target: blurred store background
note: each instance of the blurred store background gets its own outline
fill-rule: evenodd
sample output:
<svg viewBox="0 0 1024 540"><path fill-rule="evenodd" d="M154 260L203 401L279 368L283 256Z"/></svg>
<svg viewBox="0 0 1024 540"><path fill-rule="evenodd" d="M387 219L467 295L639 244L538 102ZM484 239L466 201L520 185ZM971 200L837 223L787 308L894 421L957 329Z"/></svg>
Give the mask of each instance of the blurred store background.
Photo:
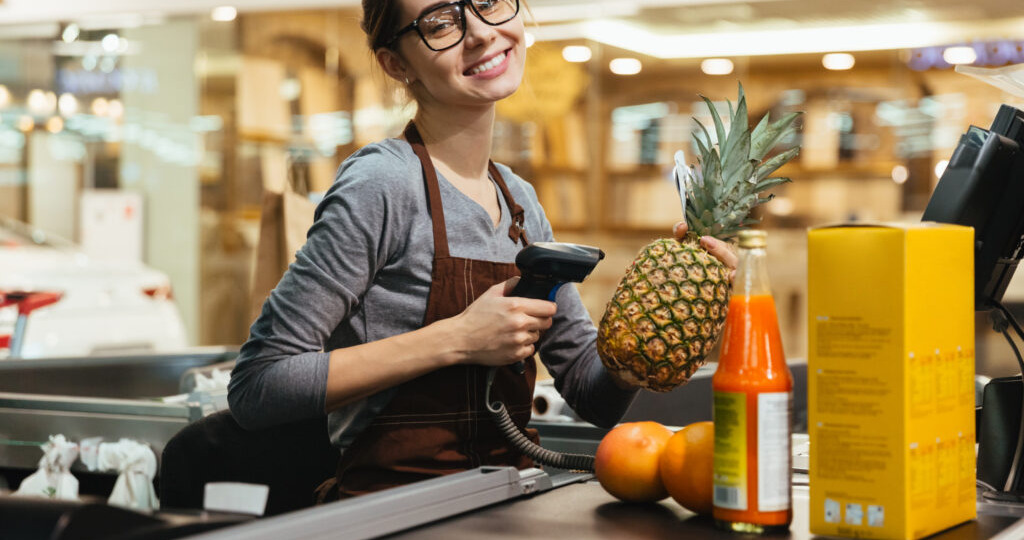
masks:
<svg viewBox="0 0 1024 540"><path fill-rule="evenodd" d="M1000 103L1023 106L1021 99L954 71L954 64L996 67L1024 62L1024 2L1005 0L851 0L842 3L805 0L532 0L527 80L517 95L500 105L494 155L535 185L559 239L600 246L610 255L580 289L596 321L635 251L656 236L666 236L682 213L670 177L673 153L680 148L693 158L693 119L710 119L698 95L722 102L735 97L737 80L745 85L752 117L803 110L802 154L780 172L793 179L760 214L769 233L772 277L789 357L805 355L806 227L845 220L917 220L961 133L971 124L988 127ZM44 234L74 242L79 258L156 270L166 275L190 345L237 345L245 340L250 322L250 294L263 190L289 184L314 199L331 184L338 164L359 146L398 133L414 110L374 65L359 27L359 4L353 0L241 0L229 6L214 0L0 0L0 216L30 233L0 236L0 250L24 250ZM1006 344L979 317L979 372L1001 376L1017 370ZM1024 283L1008 292L1007 301L1024 306ZM16 314L0 312L0 335Z"/></svg>

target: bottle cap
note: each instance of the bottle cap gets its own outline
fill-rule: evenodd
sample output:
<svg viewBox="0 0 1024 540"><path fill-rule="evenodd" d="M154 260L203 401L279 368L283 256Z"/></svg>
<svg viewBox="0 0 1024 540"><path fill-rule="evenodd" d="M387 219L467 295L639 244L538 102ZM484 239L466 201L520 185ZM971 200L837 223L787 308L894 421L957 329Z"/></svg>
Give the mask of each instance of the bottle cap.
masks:
<svg viewBox="0 0 1024 540"><path fill-rule="evenodd" d="M767 243L766 238L766 232L761 230L743 230L738 233L739 243L739 247L748 249L757 248L765 248Z"/></svg>

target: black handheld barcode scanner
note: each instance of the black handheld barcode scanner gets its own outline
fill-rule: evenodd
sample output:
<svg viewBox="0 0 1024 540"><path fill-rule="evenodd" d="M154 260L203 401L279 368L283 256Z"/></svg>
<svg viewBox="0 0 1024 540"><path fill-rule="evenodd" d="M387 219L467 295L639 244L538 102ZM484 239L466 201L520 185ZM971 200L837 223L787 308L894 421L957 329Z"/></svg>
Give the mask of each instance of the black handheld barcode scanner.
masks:
<svg viewBox="0 0 1024 540"><path fill-rule="evenodd" d="M554 301L559 288L567 282L582 282L606 255L599 248L577 244L553 242L535 242L517 253L516 264L521 273L521 279L508 296L514 296ZM513 369L522 374L525 370L525 364L521 361L513 364Z"/></svg>
<svg viewBox="0 0 1024 540"><path fill-rule="evenodd" d="M559 288L567 282L582 282L605 256L602 250L590 246L552 242L536 242L519 251L516 262L522 277L509 295L554 301ZM538 463L562 469L593 471L594 456L578 454L565 454L545 449L534 443L523 434L512 420L504 404L490 399L490 389L498 368L489 368L486 382L485 403L499 429L514 448ZM520 374L525 373L525 364L522 360L511 367Z"/></svg>

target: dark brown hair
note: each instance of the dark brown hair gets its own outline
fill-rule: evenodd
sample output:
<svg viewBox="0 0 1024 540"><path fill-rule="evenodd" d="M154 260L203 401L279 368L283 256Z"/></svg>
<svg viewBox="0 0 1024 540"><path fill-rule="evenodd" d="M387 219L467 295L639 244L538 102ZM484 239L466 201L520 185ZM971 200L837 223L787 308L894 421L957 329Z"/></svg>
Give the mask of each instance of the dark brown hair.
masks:
<svg viewBox="0 0 1024 540"><path fill-rule="evenodd" d="M388 42L392 39L399 28L401 11L399 6L400 0L362 0L363 15L361 26L367 37L369 48L374 51L387 46Z"/></svg>
<svg viewBox="0 0 1024 540"><path fill-rule="evenodd" d="M399 0L362 0L363 17L361 23L361 27L367 36L367 42L372 52L381 48L385 48L398 30L401 22ZM525 0L519 0L520 5L532 16L529 6Z"/></svg>

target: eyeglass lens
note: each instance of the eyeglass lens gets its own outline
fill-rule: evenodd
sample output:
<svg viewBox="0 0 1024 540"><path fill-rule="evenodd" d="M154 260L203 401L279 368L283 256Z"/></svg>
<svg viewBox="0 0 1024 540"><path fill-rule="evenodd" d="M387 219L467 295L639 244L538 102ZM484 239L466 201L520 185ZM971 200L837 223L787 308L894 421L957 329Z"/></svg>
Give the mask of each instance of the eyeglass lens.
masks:
<svg viewBox="0 0 1024 540"><path fill-rule="evenodd" d="M423 14L419 19L418 28L424 40L429 47L436 50L440 50L454 45L462 39L465 28L464 18L464 9L462 4L448 4ZM518 11L518 0L472 0L471 3L475 12L487 23L491 25L498 25L506 22L514 18Z"/></svg>

